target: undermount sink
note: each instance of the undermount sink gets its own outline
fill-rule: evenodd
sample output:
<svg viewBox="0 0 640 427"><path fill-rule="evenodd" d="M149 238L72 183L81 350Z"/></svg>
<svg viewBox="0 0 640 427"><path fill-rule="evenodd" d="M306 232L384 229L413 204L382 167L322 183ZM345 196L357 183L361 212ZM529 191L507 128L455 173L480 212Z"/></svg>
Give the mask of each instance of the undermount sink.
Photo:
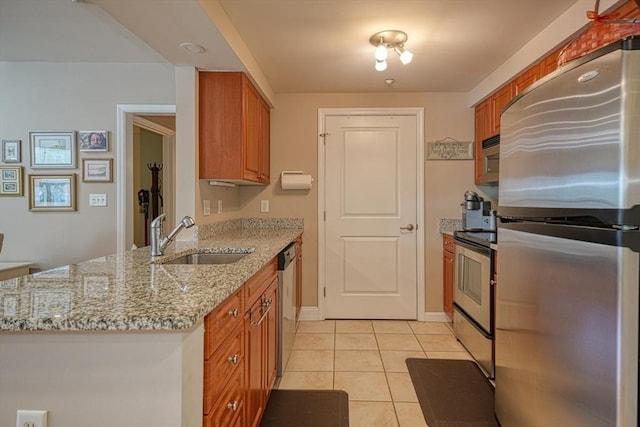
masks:
<svg viewBox="0 0 640 427"><path fill-rule="evenodd" d="M250 252L245 252L243 253L196 253L185 255L164 263L165 264L228 264L236 262L250 254Z"/></svg>

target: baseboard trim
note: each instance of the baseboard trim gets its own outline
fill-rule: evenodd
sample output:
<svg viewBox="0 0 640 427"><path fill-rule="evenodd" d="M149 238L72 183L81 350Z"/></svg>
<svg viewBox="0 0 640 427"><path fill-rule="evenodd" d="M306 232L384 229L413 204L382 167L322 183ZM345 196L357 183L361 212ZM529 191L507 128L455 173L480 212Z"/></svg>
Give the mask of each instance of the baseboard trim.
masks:
<svg viewBox="0 0 640 427"><path fill-rule="evenodd" d="M299 320L302 321L314 321L319 320L319 310L317 306L310 306L306 307L302 306L300 311Z"/></svg>
<svg viewBox="0 0 640 427"><path fill-rule="evenodd" d="M303 306L300 311L299 320L302 321L315 321L320 320L319 311L318 306L309 306L305 307ZM425 312L422 319L418 319L419 321L430 322L440 322L451 323L452 321L446 313L442 312Z"/></svg>
<svg viewBox="0 0 640 427"><path fill-rule="evenodd" d="M427 322L444 322L449 323L452 321L449 317L445 312L425 312L424 315L424 321Z"/></svg>

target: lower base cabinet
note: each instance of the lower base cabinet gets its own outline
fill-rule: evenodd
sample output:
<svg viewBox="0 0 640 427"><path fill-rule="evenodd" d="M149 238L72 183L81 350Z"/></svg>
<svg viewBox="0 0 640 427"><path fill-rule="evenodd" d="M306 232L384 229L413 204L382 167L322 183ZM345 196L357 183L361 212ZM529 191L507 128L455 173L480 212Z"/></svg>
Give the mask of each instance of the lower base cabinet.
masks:
<svg viewBox="0 0 640 427"><path fill-rule="evenodd" d="M277 359L278 337L277 329L278 307L277 264L275 259L245 283L245 285L205 317L204 398L204 427L259 426L270 392L274 385L277 373Z"/></svg>

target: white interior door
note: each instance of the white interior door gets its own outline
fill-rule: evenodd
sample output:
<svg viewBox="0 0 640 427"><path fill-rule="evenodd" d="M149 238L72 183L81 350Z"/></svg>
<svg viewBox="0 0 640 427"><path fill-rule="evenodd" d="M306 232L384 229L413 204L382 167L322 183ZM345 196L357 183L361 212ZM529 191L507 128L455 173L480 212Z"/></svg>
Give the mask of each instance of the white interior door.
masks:
<svg viewBox="0 0 640 427"><path fill-rule="evenodd" d="M418 146L417 117L413 115L346 115L325 117L325 265L325 318L417 319L417 223L418 203L417 166Z"/></svg>

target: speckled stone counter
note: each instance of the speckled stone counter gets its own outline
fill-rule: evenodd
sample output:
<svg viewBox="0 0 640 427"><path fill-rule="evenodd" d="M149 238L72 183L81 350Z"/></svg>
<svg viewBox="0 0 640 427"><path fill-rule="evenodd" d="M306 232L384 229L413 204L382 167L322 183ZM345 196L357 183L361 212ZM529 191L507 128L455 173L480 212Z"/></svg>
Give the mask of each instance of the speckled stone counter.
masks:
<svg viewBox="0 0 640 427"><path fill-rule="evenodd" d="M43 331L152 330L182 330L190 328L229 296L303 232L302 220L280 219L273 220L243 219L200 227L197 242L174 242L165 251L165 255L152 259L149 247L141 248L0 282L0 331ZM162 264L183 255L196 252L229 252L253 250L250 254L235 263L216 265L202 265Z"/></svg>
<svg viewBox="0 0 640 427"><path fill-rule="evenodd" d="M462 223L462 219L439 219L439 227L440 233L445 234L453 235L454 231L458 231L463 229Z"/></svg>

